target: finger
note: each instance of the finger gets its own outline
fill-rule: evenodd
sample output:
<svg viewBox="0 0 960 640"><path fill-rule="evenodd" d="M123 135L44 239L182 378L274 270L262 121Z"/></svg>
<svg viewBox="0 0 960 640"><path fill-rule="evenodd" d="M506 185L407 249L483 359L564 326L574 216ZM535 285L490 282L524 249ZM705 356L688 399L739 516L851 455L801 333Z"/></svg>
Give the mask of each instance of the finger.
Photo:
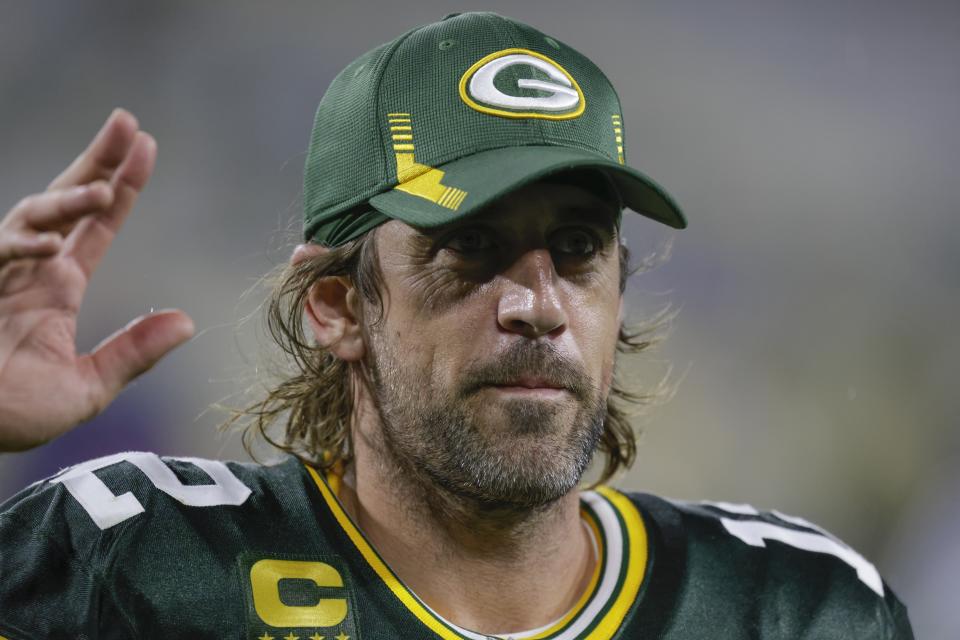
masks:
<svg viewBox="0 0 960 640"><path fill-rule="evenodd" d="M102 259L130 211L134 205L141 189L145 186L153 170L156 157L156 143L152 136L144 132L137 132L128 154L112 178L113 198L112 205L101 213L84 218L78 222L67 238L64 249L65 255L74 259L83 271L89 277Z"/></svg>
<svg viewBox="0 0 960 640"><path fill-rule="evenodd" d="M48 189L60 189L82 184L99 179L110 179L115 169L123 162L134 139L139 126L137 120L131 113L119 108L114 110L86 149L58 176L50 184Z"/></svg>
<svg viewBox="0 0 960 640"><path fill-rule="evenodd" d="M53 232L39 234L15 233L4 234L0 239L0 266L11 260L21 258L41 258L55 255L62 247L63 239L61 235Z"/></svg>
<svg viewBox="0 0 960 640"><path fill-rule="evenodd" d="M79 218L92 212L106 210L113 202L113 190L109 183L102 181L96 181L88 184L36 194L25 199L11 212L11 217L22 221L24 227L38 231L57 230L66 235Z"/></svg>
<svg viewBox="0 0 960 640"><path fill-rule="evenodd" d="M127 188L138 192L145 187L152 173L155 163L157 148L156 141L151 134L144 131L138 131L135 136L129 152L123 162L114 175L111 182L115 188Z"/></svg>
<svg viewBox="0 0 960 640"><path fill-rule="evenodd" d="M93 390L96 407L106 407L130 381L150 369L167 353L190 338L194 331L194 324L191 318L180 310L168 309L139 317L101 342L91 353L81 357L82 364L91 367L97 382Z"/></svg>

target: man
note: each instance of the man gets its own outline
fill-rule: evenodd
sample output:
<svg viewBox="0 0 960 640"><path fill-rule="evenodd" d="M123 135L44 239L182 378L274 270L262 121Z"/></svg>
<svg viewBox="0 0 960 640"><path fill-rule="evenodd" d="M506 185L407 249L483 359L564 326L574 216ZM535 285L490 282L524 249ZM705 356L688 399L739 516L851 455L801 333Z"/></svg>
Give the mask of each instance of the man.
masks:
<svg viewBox="0 0 960 640"><path fill-rule="evenodd" d="M685 218L661 188L626 165L618 97L601 72L580 53L533 28L492 14L462 14L416 29L360 57L335 79L318 109L305 172L305 237L270 304L270 326L299 371L240 414L256 434L286 415L282 449L297 455L274 467L124 453L78 465L24 491L0 508L0 637L7 639L167 637L296 638L911 638L906 611L866 559L807 521L738 504L680 504L603 487L580 492L580 478L597 449L605 456L604 480L633 459L634 442L619 402L630 398L613 379L616 350L642 350L647 336L623 330L622 296L628 268L618 226L625 207L681 229ZM128 382L192 334L192 322L179 310L141 317L83 356L74 352L74 323L85 285L151 173L156 145L128 113L117 111L87 149L44 193L26 199L9 212L0 229L0 441L8 451L38 445L101 411Z"/></svg>

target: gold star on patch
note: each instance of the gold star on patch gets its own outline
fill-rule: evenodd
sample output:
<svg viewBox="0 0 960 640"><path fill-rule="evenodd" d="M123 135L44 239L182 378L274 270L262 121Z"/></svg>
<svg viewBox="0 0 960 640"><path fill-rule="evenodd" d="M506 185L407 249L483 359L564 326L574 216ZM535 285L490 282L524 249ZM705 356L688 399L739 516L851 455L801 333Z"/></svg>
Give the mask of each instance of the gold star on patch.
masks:
<svg viewBox="0 0 960 640"><path fill-rule="evenodd" d="M341 631L340 635L336 636L335 635L336 640L349 640L349 636L345 634Z"/></svg>
<svg viewBox="0 0 960 640"><path fill-rule="evenodd" d="M288 636L283 636L283 640L299 640L299 636L294 635L292 631L288 634Z"/></svg>
<svg viewBox="0 0 960 640"><path fill-rule="evenodd" d="M274 640L273 636L268 635L266 632L263 635L258 638L258 640Z"/></svg>
<svg viewBox="0 0 960 640"><path fill-rule="evenodd" d="M324 636L320 636L319 634L315 633L314 635L310 636L310 640L324 640Z"/></svg>

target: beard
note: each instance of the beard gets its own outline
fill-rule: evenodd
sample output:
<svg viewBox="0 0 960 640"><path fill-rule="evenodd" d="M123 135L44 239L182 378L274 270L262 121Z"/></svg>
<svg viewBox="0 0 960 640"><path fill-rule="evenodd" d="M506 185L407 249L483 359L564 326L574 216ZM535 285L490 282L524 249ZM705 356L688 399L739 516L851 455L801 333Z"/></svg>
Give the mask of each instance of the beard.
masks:
<svg viewBox="0 0 960 640"><path fill-rule="evenodd" d="M527 510L548 505L575 489L592 458L603 432L606 409L606 394L591 382L582 367L546 343L516 342L506 351L489 360L473 363L463 370L454 385L446 384L425 372L411 371L388 343L371 334L364 369L381 419L382 450L392 465L429 493L439 489L457 500L483 509ZM522 376L537 376L569 392L562 401L531 398L501 398L490 402L491 386L513 382Z"/></svg>

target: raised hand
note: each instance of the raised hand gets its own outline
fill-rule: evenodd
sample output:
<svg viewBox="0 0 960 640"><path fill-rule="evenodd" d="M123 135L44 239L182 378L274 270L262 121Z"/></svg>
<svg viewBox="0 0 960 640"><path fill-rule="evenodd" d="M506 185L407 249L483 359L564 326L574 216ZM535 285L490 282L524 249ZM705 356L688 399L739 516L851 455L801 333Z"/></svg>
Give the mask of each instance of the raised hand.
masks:
<svg viewBox="0 0 960 640"><path fill-rule="evenodd" d="M138 317L86 354L76 353L76 320L89 280L123 223L153 171L157 144L149 134L139 130L137 121L128 111L115 110L89 145L43 192L26 197L13 207L0 222L0 451L22 450L42 444L101 412L132 379L152 367L161 357L193 335L193 321L180 310L165 310Z"/></svg>

